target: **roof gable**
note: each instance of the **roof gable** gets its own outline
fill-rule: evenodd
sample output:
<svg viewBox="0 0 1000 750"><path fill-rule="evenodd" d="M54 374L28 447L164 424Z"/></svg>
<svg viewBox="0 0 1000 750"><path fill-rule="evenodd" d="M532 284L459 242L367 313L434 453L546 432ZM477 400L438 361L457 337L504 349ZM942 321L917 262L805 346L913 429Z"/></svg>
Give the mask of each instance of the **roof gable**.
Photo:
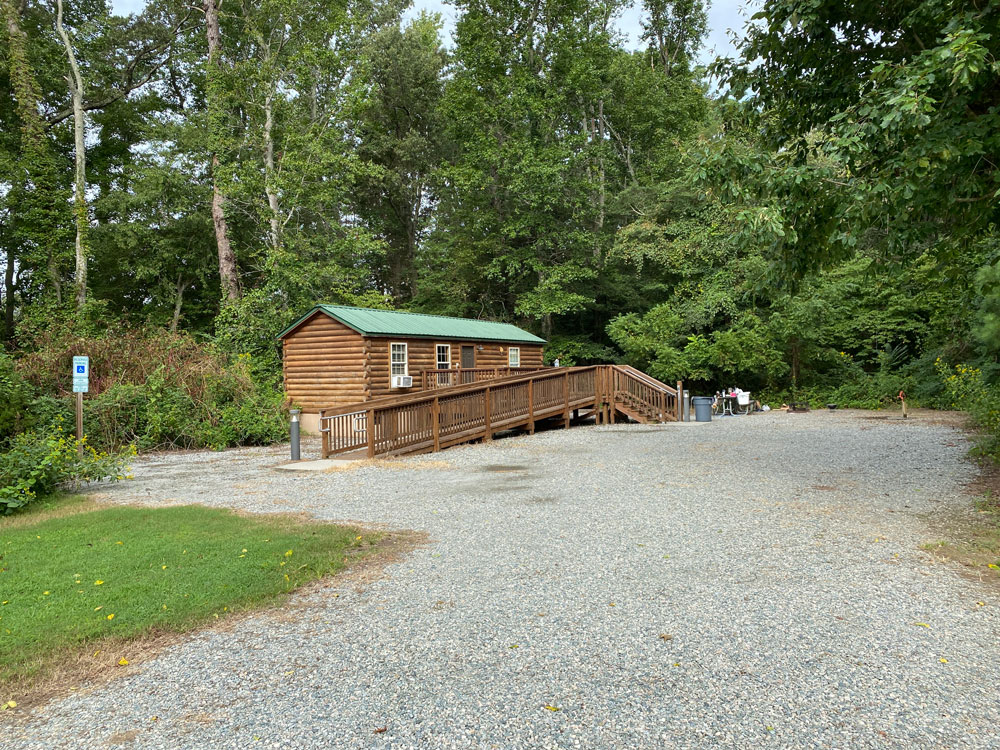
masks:
<svg viewBox="0 0 1000 750"><path fill-rule="evenodd" d="M545 340L510 324L491 321L466 319L401 311L373 309L321 304L315 307L279 334L277 338L283 338L316 313L321 312L366 336L395 336L409 338L428 338L458 340L495 341L544 345Z"/></svg>

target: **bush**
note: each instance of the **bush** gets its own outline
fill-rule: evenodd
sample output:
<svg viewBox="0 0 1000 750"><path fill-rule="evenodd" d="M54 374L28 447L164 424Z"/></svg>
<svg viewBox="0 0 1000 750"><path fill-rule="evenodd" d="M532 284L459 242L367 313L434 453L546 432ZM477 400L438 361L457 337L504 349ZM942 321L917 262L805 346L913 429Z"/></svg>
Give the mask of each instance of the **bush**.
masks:
<svg viewBox="0 0 1000 750"><path fill-rule="evenodd" d="M938 358L936 365L944 384L944 388L952 408L960 409L968 413L980 431L974 450L977 454L989 457L995 461L1000 461L1000 388L987 382L980 369L961 364L951 367Z"/></svg>
<svg viewBox="0 0 1000 750"><path fill-rule="evenodd" d="M61 425L57 423L47 430L26 432L14 437L7 452L0 454L0 513L8 514L36 499L53 493L67 484L105 480L122 480L127 472L126 462L135 451L113 453L99 452L87 445L86 440L78 441L65 435Z"/></svg>
<svg viewBox="0 0 1000 750"><path fill-rule="evenodd" d="M258 384L249 374L246 358L241 358L227 368L206 377L197 393L193 394L177 383L165 369L158 370L142 385L121 383L86 401L84 421L87 434L95 445L110 449L132 444L143 451L179 448L210 448L218 450L231 446L272 444L285 438L284 396L276 387Z"/></svg>
<svg viewBox="0 0 1000 750"><path fill-rule="evenodd" d="M4 444L18 432L25 428L28 417L32 393L29 387L15 370L14 361L7 355L0 352L0 445Z"/></svg>
<svg viewBox="0 0 1000 750"><path fill-rule="evenodd" d="M133 445L143 451L179 448L223 448L239 445L271 444L286 438L286 424L279 370L247 354L231 356L211 344L199 343L192 336L151 329L116 329L97 339L66 334L37 337L38 349L16 363L26 388L33 384L38 391L59 394L35 398L30 409L33 424L48 425L56 418L72 420L74 406L69 390L70 363L73 354L86 353L91 357L91 390L84 402L84 428L90 444L101 450L114 451Z"/></svg>

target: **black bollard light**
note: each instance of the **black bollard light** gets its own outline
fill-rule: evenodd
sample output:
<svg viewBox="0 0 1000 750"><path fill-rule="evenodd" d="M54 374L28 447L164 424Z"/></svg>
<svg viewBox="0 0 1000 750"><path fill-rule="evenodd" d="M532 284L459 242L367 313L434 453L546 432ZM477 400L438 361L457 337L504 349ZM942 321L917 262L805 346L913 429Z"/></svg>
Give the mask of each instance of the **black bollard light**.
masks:
<svg viewBox="0 0 1000 750"><path fill-rule="evenodd" d="M289 412L291 418L290 431L291 460L296 461L300 460L300 410L292 408Z"/></svg>

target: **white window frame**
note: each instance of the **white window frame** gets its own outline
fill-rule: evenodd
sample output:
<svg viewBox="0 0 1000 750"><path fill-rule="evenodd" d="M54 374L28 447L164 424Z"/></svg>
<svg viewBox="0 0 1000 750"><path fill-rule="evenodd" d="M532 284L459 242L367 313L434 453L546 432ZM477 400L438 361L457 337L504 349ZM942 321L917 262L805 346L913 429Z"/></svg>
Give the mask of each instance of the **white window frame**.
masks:
<svg viewBox="0 0 1000 750"><path fill-rule="evenodd" d="M517 368L521 367L520 347L508 347L508 367ZM514 355L516 352L516 363L514 360Z"/></svg>
<svg viewBox="0 0 1000 750"><path fill-rule="evenodd" d="M405 376L409 375L408 368L408 344L404 342L391 342L389 346L390 362L390 378L398 376ZM395 347L402 347L403 358L401 363L394 360L393 356ZM402 363L402 372L397 372L395 368Z"/></svg>
<svg viewBox="0 0 1000 750"><path fill-rule="evenodd" d="M436 355L435 363L438 370L446 370L451 369L451 348L450 344L437 344L435 349ZM441 356L442 350L447 351L446 358L443 363L441 357Z"/></svg>

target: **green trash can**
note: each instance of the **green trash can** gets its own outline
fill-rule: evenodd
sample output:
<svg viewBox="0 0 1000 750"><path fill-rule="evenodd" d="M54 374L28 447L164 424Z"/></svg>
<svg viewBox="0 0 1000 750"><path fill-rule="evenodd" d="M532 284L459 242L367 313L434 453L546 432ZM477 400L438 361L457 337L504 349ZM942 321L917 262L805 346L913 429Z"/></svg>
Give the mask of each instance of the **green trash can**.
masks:
<svg viewBox="0 0 1000 750"><path fill-rule="evenodd" d="M697 396L692 398L695 412L695 422L708 422L712 421L712 404L713 400L711 397Z"/></svg>

